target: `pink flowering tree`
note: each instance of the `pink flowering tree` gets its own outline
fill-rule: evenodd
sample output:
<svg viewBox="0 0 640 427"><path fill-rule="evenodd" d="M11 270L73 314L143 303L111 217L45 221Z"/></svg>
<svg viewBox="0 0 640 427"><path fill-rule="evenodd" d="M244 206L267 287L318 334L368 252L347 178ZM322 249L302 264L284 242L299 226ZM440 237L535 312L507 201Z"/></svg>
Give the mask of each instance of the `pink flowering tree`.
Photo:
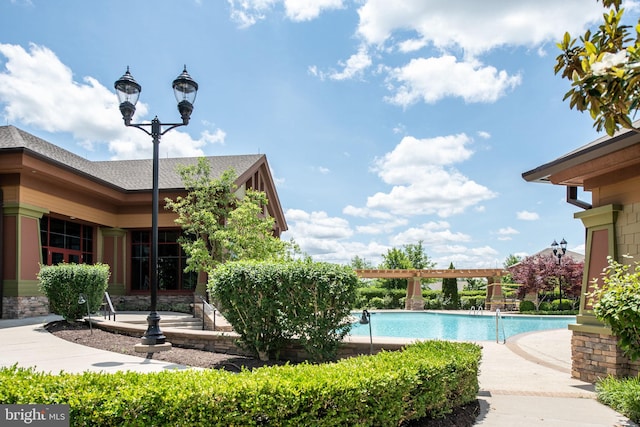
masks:
<svg viewBox="0 0 640 427"><path fill-rule="evenodd" d="M569 256L564 256L559 264L557 258L549 255L535 255L526 258L509 268L514 282L521 285L518 291L518 297L522 299L527 295L532 294L536 296L534 301L537 311L541 303L547 299L548 294L558 290L564 298L575 299L580 296L584 263Z"/></svg>

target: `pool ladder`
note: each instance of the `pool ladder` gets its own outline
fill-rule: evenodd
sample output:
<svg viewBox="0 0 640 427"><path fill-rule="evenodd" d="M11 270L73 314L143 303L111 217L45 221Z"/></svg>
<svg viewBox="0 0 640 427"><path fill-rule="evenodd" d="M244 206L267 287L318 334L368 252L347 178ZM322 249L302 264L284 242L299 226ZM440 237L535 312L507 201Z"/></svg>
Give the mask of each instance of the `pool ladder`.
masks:
<svg viewBox="0 0 640 427"><path fill-rule="evenodd" d="M483 311L483 307L481 305L476 308L475 306L472 306L469 311L469 314L472 315L482 315Z"/></svg>
<svg viewBox="0 0 640 427"><path fill-rule="evenodd" d="M500 328L501 326L503 339L502 344L506 344L506 336L504 328L504 319L501 315L500 309L498 308L495 315L496 317L496 343L499 343L500 340L499 335Z"/></svg>

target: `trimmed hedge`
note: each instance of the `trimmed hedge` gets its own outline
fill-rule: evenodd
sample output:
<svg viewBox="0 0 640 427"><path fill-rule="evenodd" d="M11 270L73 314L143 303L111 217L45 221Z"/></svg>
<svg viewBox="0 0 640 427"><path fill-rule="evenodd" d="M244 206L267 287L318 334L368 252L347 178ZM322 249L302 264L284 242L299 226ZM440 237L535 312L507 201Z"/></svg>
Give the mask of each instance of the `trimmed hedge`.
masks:
<svg viewBox="0 0 640 427"><path fill-rule="evenodd" d="M66 320L72 321L84 317L87 313L87 305L78 303L81 293L88 303L89 311L93 313L99 309L108 285L108 281L110 274L109 265L100 263L93 265L86 264L62 263L57 265L47 266L41 265L40 270L37 276L40 282L40 289L48 298L51 312L62 316Z"/></svg>
<svg viewBox="0 0 640 427"><path fill-rule="evenodd" d="M349 317L356 300L357 278L352 268L334 264L314 262L285 262L281 263L248 261L226 262L214 270L209 278L208 290L227 320L241 337L239 344L264 360L270 357L278 358L285 343L295 337L312 359L319 361L336 359L339 344L352 326Z"/></svg>
<svg viewBox="0 0 640 427"><path fill-rule="evenodd" d="M406 296L406 289L388 289L376 287L361 287L357 289L357 306L361 308L378 309L403 309ZM459 294L462 309L468 309L472 307L485 306L486 290L473 290L471 291L460 291ZM443 309L443 300L442 291L426 289L421 291L425 303L424 309Z"/></svg>
<svg viewBox="0 0 640 427"><path fill-rule="evenodd" d="M111 426L118 425L137 426L160 425L183 426L256 426L260 425L281 426L345 426L398 425L403 422L423 418L440 418L456 408L475 400L478 390L478 369L482 349L476 344L441 341L428 341L410 345L398 352L383 352L373 356L360 356L322 365L304 364L260 368L235 374L220 370L167 371L156 373L121 372L114 374L90 372L79 374L47 374L14 366L0 369L0 404L69 404L72 426Z"/></svg>

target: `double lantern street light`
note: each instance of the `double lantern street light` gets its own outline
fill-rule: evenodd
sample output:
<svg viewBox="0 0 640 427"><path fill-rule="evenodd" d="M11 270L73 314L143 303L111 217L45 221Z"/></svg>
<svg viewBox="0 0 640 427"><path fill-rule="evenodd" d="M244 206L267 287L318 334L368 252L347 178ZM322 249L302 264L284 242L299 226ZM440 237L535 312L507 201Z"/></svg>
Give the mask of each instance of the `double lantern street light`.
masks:
<svg viewBox="0 0 640 427"><path fill-rule="evenodd" d="M151 302L150 314L147 318L148 328L141 340L142 345L147 346L164 345L166 338L162 333L159 326L160 317L157 312L158 266L158 218L159 196L159 144L162 135L175 128L188 125L198 89L198 85L188 73L185 66L183 72L173 81L172 85L178 105L178 109L183 123L161 123L157 116L149 123L130 123L135 112L135 107L141 91L141 87L130 74L128 66L124 75L114 83L120 104L119 108L122 114L125 126L138 128L153 138L153 172L152 213L151 253L150 278Z"/></svg>
<svg viewBox="0 0 640 427"><path fill-rule="evenodd" d="M563 238L559 245L554 238L554 240L551 245L554 257L557 257L557 263L560 267L562 257L566 254L567 246L567 241ZM562 310L562 299L561 278L558 279L559 293L560 302L559 305L559 309Z"/></svg>

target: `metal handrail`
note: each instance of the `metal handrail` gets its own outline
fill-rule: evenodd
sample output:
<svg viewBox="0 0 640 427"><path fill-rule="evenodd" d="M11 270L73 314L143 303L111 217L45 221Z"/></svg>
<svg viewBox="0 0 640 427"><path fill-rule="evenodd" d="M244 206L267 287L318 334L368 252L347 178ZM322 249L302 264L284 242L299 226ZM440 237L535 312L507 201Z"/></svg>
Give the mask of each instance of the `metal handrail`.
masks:
<svg viewBox="0 0 640 427"><path fill-rule="evenodd" d="M207 302L205 298L201 295L195 294L201 300L202 306L202 330L205 330L205 315L211 312L213 320L213 330L216 331L216 312L218 311L215 306ZM195 309L194 314L195 316Z"/></svg>
<svg viewBox="0 0 640 427"><path fill-rule="evenodd" d="M499 328L500 324L502 326L503 344L506 344L506 336L504 328L504 320L501 315L500 310L498 307L496 310L496 343L499 343Z"/></svg>
<svg viewBox="0 0 640 427"><path fill-rule="evenodd" d="M116 311L114 308L108 292L105 291L104 295L104 299L106 299L106 303L102 303L103 311L103 315L106 320L107 317L107 313L108 315L109 320L111 320L111 314L113 314L113 320L116 321Z"/></svg>

